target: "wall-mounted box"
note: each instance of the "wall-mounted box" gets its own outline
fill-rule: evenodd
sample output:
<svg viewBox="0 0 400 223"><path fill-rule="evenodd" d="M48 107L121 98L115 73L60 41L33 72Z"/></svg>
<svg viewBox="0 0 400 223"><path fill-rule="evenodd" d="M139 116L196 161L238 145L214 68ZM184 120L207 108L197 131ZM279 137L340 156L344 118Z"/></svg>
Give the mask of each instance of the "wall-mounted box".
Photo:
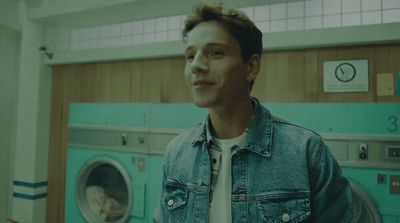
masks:
<svg viewBox="0 0 400 223"><path fill-rule="evenodd" d="M391 73L378 73L377 76L377 95L380 96L393 96L394 94L394 83L393 74Z"/></svg>

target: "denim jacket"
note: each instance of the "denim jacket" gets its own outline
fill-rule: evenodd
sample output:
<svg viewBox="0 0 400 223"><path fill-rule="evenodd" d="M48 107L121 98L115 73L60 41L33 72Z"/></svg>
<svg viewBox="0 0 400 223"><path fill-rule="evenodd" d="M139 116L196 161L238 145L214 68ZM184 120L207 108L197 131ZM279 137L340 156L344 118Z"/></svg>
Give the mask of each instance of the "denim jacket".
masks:
<svg viewBox="0 0 400 223"><path fill-rule="evenodd" d="M352 202L351 189L347 180L343 175L337 162L319 135L310 130L284 121L271 115L272 114L255 99L255 111L249 125L244 147L239 149L232 157L232 184L231 193L232 223L242 222L293 223L305 222L326 223L344 223L351 222L352 212ZM211 173L211 167L206 136L206 123L204 122L181 134L172 140L167 146L163 173L161 197L153 218L154 222L166 222L175 223L184 222L193 223L208 222Z"/></svg>

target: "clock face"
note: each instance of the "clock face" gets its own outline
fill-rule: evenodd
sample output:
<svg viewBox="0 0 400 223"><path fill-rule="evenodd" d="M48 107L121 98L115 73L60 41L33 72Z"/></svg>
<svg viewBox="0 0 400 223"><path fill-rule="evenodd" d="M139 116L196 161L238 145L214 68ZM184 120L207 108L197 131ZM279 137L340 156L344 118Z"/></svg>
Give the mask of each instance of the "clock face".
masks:
<svg viewBox="0 0 400 223"><path fill-rule="evenodd" d="M342 63L338 65L335 70L335 75L338 80L342 82L348 82L352 80L353 80L356 75L356 70L354 66L352 64L348 63Z"/></svg>

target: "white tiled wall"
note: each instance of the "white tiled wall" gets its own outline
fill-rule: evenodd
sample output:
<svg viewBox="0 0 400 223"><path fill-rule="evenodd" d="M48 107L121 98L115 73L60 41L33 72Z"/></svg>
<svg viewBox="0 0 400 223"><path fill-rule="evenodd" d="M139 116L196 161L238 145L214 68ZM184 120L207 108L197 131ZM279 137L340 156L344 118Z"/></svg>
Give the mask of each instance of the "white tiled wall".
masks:
<svg viewBox="0 0 400 223"><path fill-rule="evenodd" d="M274 32L281 32L299 30L319 29L337 27L357 26L386 23L400 22L400 0L301 0L294 2L252 6L240 8L250 19L252 19L263 33ZM158 18L114 24L72 30L70 34L70 50L124 46L147 43L174 41L180 40L183 23L187 16L185 15L177 15L168 17Z"/></svg>

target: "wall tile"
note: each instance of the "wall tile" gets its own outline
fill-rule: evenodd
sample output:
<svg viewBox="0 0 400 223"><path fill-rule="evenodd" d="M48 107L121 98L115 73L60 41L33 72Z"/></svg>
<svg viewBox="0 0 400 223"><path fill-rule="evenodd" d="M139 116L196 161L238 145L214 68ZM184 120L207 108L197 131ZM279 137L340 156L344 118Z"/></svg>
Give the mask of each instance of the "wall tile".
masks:
<svg viewBox="0 0 400 223"><path fill-rule="evenodd" d="M342 26L352 26L361 25L361 13L351 13L349 14L343 14L342 17Z"/></svg>
<svg viewBox="0 0 400 223"><path fill-rule="evenodd" d="M287 29L288 31L297 30L304 30L304 25L305 21L304 18L299 18L295 19L288 19L287 22Z"/></svg>
<svg viewBox="0 0 400 223"><path fill-rule="evenodd" d="M271 7L271 20L285 19L286 17L286 4L273 4L269 7Z"/></svg>
<svg viewBox="0 0 400 223"><path fill-rule="evenodd" d="M382 0L382 8L385 9L391 9L400 8L400 0Z"/></svg>
<svg viewBox="0 0 400 223"><path fill-rule="evenodd" d="M144 20L144 33L155 32L155 26L156 20L154 19L150 19L148 20Z"/></svg>
<svg viewBox="0 0 400 223"><path fill-rule="evenodd" d="M101 37L101 30L99 26L91 28L90 29L90 39L100 39Z"/></svg>
<svg viewBox="0 0 400 223"><path fill-rule="evenodd" d="M156 32L155 35L155 42L162 42L167 41L168 37L167 35L168 33L167 31L164 31L160 32Z"/></svg>
<svg viewBox="0 0 400 223"><path fill-rule="evenodd" d="M93 39L89 41L89 44L88 48L93 49L99 48L100 46L100 39Z"/></svg>
<svg viewBox="0 0 400 223"><path fill-rule="evenodd" d="M182 30L184 28L184 24L188 17L187 15L181 15L181 25L180 26Z"/></svg>
<svg viewBox="0 0 400 223"><path fill-rule="evenodd" d="M381 9L381 2L382 4L381 0L362 0L362 11L376 10Z"/></svg>
<svg viewBox="0 0 400 223"><path fill-rule="evenodd" d="M79 30L79 41L83 40L87 40L90 39L90 32L89 28L83 28Z"/></svg>
<svg viewBox="0 0 400 223"><path fill-rule="evenodd" d="M387 23L400 22L400 9L392 9L388 10L383 10L383 23Z"/></svg>
<svg viewBox="0 0 400 223"><path fill-rule="evenodd" d="M131 36L121 36L120 43L121 46L127 46L131 44Z"/></svg>
<svg viewBox="0 0 400 223"><path fill-rule="evenodd" d="M139 34L144 32L144 22L142 21L134 21L132 24L132 33L135 34Z"/></svg>
<svg viewBox="0 0 400 223"><path fill-rule="evenodd" d="M156 29L154 30L159 31L166 31L167 29L168 20L164 18L159 18L157 19L156 20Z"/></svg>
<svg viewBox="0 0 400 223"><path fill-rule="evenodd" d="M178 30L180 29L181 21L181 16L170 16L172 17L168 17L168 30L173 30L178 29Z"/></svg>
<svg viewBox="0 0 400 223"><path fill-rule="evenodd" d="M121 35L124 36L128 36L132 34L132 23L128 22L126 23L122 23L121 26Z"/></svg>
<svg viewBox="0 0 400 223"><path fill-rule="evenodd" d="M322 0L307 0L309 1L305 1L305 15L306 17L311 16L317 16L322 15Z"/></svg>
<svg viewBox="0 0 400 223"><path fill-rule="evenodd" d="M246 7L244 8L240 8L239 10L243 12L252 20L254 20L254 7Z"/></svg>
<svg viewBox="0 0 400 223"><path fill-rule="evenodd" d="M382 23L382 13L379 9L379 11L374 11L362 12L362 24L366 25L373 24L378 24Z"/></svg>
<svg viewBox="0 0 400 223"><path fill-rule="evenodd" d="M136 34L132 36L131 39L131 44L142 44L143 42L143 34Z"/></svg>
<svg viewBox="0 0 400 223"><path fill-rule="evenodd" d="M346 1L342 1L342 12L345 13L360 12L361 10L361 0L344 0Z"/></svg>
<svg viewBox="0 0 400 223"><path fill-rule="evenodd" d="M341 16L339 15L328 15L323 17L323 28L340 27L341 25Z"/></svg>
<svg viewBox="0 0 400 223"><path fill-rule="evenodd" d="M255 22L255 25L259 28L261 32L266 33L270 31L270 22L268 21L257 21L259 22Z"/></svg>
<svg viewBox="0 0 400 223"><path fill-rule="evenodd" d="M155 33L145 33L143 36L143 42L146 43L151 43L155 42Z"/></svg>
<svg viewBox="0 0 400 223"><path fill-rule="evenodd" d="M79 41L79 29L75 29L71 30L71 42L74 42Z"/></svg>
<svg viewBox="0 0 400 223"><path fill-rule="evenodd" d="M287 17L290 18L295 18L304 17L304 1L301 1L297 2L292 2L287 4Z"/></svg>
<svg viewBox="0 0 400 223"><path fill-rule="evenodd" d="M90 41L88 40L83 40L79 42L78 49L83 50L84 49L88 49L89 47L89 45Z"/></svg>
<svg viewBox="0 0 400 223"><path fill-rule="evenodd" d="M339 0L323 0L323 15L340 14L341 10L341 1Z"/></svg>
<svg viewBox="0 0 400 223"><path fill-rule="evenodd" d="M110 31L110 26L108 25L104 25L106 26L101 26L100 29L100 35L101 39L105 39L111 36Z"/></svg>
<svg viewBox="0 0 400 223"><path fill-rule="evenodd" d="M110 43L109 38L103 38L105 39L100 39L100 47L105 48L110 46Z"/></svg>
<svg viewBox="0 0 400 223"><path fill-rule="evenodd" d="M273 20L275 21L271 21L270 26L271 33L272 32L279 32L286 31L286 20Z"/></svg>
<svg viewBox="0 0 400 223"><path fill-rule="evenodd" d="M71 50L75 50L79 49L79 44L81 44L77 41L73 42L71 42L70 47Z"/></svg>
<svg viewBox="0 0 400 223"><path fill-rule="evenodd" d="M168 31L167 37L168 41L176 41L181 39L181 32L178 30L172 30Z"/></svg>
<svg viewBox="0 0 400 223"><path fill-rule="evenodd" d="M117 47L121 45L121 38L120 36L116 36L114 37L113 37L109 39L110 43L110 47Z"/></svg>
<svg viewBox="0 0 400 223"><path fill-rule="evenodd" d="M315 29L322 28L323 20L322 21L322 16L317 16L315 17L309 17L305 18L305 29Z"/></svg>
<svg viewBox="0 0 400 223"><path fill-rule="evenodd" d="M269 20L270 18L270 6L268 5L261 5L259 6L255 6L254 9L254 21L262 21Z"/></svg>
<svg viewBox="0 0 400 223"><path fill-rule="evenodd" d="M121 36L121 24L118 23L116 24L111 25L110 30L111 37Z"/></svg>

